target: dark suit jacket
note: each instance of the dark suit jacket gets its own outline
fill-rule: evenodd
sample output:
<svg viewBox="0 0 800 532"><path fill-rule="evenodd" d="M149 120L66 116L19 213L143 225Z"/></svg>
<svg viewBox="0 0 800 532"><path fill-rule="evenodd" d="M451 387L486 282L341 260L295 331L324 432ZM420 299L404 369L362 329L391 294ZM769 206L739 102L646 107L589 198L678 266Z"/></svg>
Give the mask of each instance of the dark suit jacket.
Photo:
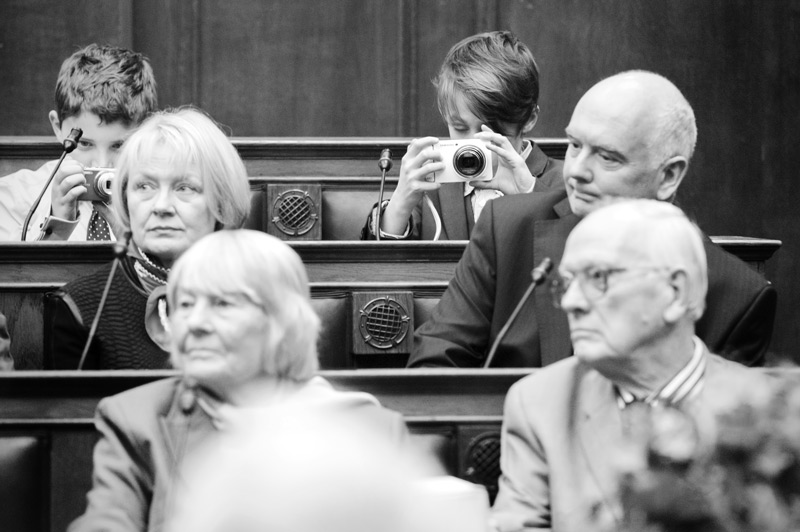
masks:
<svg viewBox="0 0 800 532"><path fill-rule="evenodd" d="M615 464L626 439L623 429L623 414L618 407L612 382L573 357L536 372L514 384L510 389L505 402L501 454L502 473L497 497L492 510L498 522L525 526L524 530L552 529L562 532L579 532L601 529L596 520L619 521L621 514L616 498L618 474ZM768 378L763 373L728 361L714 355L709 355L704 386L700 395L681 407L690 409L699 415L705 405L704 396L746 382Z"/></svg>
<svg viewBox="0 0 800 532"><path fill-rule="evenodd" d="M556 271L562 255L567 236L580 219L571 212L565 190L540 194L511 196L496 199L487 204L447 290L427 321L417 329L409 366L439 366L478 367L482 365L493 342L531 282L531 270L546 257L552 258ZM713 352L730 359L750 365L761 365L771 337L776 307L776 292L770 283L743 262L706 239L709 283L705 315L696 325L697 334ZM509 330L495 356L492 367L541 367L570 356L572 351L566 314L554 307L547 282L537 287Z"/></svg>
<svg viewBox="0 0 800 532"><path fill-rule="evenodd" d="M141 386L102 400L97 409L96 424L101 437L94 450L93 486L87 497L87 511L70 526L69 532L109 531L122 532L160 531L173 508L175 487L180 480L180 469L186 458L216 435L216 430L205 411L187 399L186 387L180 379L170 378ZM344 411L367 417L370 424L378 430L385 429L388 435L401 442L407 438L406 426L400 414L378 407L367 394L331 391L330 403L337 413Z"/></svg>
<svg viewBox="0 0 800 532"><path fill-rule="evenodd" d="M462 183L445 183L437 190L426 193L441 217L442 229L439 240L468 240L475 224L470 199L464 197L464 188ZM525 162L533 176L537 178L533 194L551 190L564 189L563 176L563 161L548 157L532 140L532 150ZM435 222L428 206L422 202L412 211L411 222L411 230L407 240L432 240L435 234ZM374 239L369 228L372 223L371 213L361 233L361 240Z"/></svg>

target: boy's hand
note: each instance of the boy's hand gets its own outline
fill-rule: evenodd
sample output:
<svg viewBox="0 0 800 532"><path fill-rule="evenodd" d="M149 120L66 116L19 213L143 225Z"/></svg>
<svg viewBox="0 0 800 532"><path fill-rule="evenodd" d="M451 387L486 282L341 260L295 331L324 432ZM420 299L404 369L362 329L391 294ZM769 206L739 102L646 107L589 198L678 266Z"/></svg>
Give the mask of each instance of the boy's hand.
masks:
<svg viewBox="0 0 800 532"><path fill-rule="evenodd" d="M529 191L534 183L534 179L524 159L514 148L506 137L493 131L483 124L481 132L476 134L475 138L485 142L488 149L496 154L498 163L494 178L490 181L481 181L469 182L473 187L479 189L495 189L501 191L505 195L511 195Z"/></svg>
<svg viewBox="0 0 800 532"><path fill-rule="evenodd" d="M82 165L76 161L71 159L65 159L55 176L53 182L51 196L51 211L53 216L66 220L74 221L77 217L78 198L87 190Z"/></svg>
<svg viewBox="0 0 800 532"><path fill-rule="evenodd" d="M432 147L438 143L438 137L425 137L412 140L402 161L398 183L389 203L382 216L381 222L382 230L388 233L397 234L402 234L405 230L414 207L421 201L424 192L437 189L442 185L438 183L425 181L425 177L432 172L443 171L445 166L441 159L440 152Z"/></svg>

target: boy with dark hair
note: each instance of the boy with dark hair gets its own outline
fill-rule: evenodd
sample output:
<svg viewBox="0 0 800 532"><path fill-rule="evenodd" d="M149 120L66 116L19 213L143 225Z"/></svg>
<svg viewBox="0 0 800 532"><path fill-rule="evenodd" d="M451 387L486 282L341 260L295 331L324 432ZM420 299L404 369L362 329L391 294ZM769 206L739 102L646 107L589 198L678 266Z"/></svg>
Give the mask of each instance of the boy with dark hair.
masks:
<svg viewBox="0 0 800 532"><path fill-rule="evenodd" d="M88 190L83 170L89 167L111 167L124 140L157 106L156 82L148 59L141 54L122 48L105 45L91 44L74 53L62 63L55 91L56 109L49 112L48 116L57 140L62 143L74 127L84 131L75 149L62 163L31 219L25 240L109 240L114 238L107 219L108 207L103 201L80 201L81 196ZM56 166L56 161L50 161L37 170L21 170L0 179L0 240L21 240L24 219Z"/></svg>
<svg viewBox="0 0 800 532"><path fill-rule="evenodd" d="M509 31L494 31L470 36L454 45L448 53L435 80L438 106L452 139L477 139L483 141L499 163L492 181L475 181L468 183L438 183L425 180L431 173L442 171L445 166L435 137L413 139L402 162L398 185L391 199L383 202L380 233L383 239L432 239L439 231L441 240L468 239L472 228L486 202L501 196L555 188L562 188L562 162L549 158L532 142L523 138L531 133L538 118L539 71L534 58L528 47ZM375 239L377 205L362 231L362 239ZM422 195L427 195L433 209L421 208ZM440 231L435 230L437 217L441 218Z"/></svg>

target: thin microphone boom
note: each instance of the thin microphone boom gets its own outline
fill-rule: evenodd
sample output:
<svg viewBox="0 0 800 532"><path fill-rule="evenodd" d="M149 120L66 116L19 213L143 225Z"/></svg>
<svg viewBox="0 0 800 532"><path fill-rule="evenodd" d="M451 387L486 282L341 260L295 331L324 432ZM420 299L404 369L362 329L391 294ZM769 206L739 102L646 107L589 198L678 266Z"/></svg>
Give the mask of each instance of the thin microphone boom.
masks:
<svg viewBox="0 0 800 532"><path fill-rule="evenodd" d="M517 317L526 301L528 300L535 287L542 283L546 278L553 266L552 260L547 256L541 263L532 270L531 274L532 280L529 286L509 318L501 329L492 345L486 360L483 366L484 369L490 367L497 350L501 342Z"/></svg>
<svg viewBox="0 0 800 532"><path fill-rule="evenodd" d="M377 208L375 221L376 225L375 232L376 240L380 241L380 234L381 230L380 228L382 207L385 181L387 172L392 168L393 162L391 158L392 156L390 149L386 148L381 151L379 162L379 167L382 172L379 193L379 199Z"/></svg>
<svg viewBox="0 0 800 532"><path fill-rule="evenodd" d="M110 288L111 284L117 268L122 259L126 256L128 243L131 237L131 231L126 231L121 241L116 241L113 246L114 260L108 277L95 315L90 330L88 337L81 355L77 369L82 370L90 347L95 335L96 331Z"/></svg>
<svg viewBox="0 0 800 532"><path fill-rule="evenodd" d="M21 234L21 242L26 241L26 237L30 221L42 198L49 186L67 154L72 152L77 146L77 144L81 137L83 132L80 128L72 128L68 136L63 140L63 152L51 174L30 209L24 221Z"/></svg>

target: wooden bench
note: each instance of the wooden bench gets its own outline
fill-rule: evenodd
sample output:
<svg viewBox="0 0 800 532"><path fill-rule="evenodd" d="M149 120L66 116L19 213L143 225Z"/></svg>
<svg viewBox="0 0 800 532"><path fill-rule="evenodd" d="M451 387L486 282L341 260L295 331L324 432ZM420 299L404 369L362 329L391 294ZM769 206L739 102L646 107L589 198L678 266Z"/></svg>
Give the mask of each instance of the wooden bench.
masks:
<svg viewBox="0 0 800 532"><path fill-rule="evenodd" d="M313 302L323 321L323 331L320 343L321 361L325 369L368 367L403 367L411 348L411 334L416 326L424 322L446 288L467 243L463 241L435 242L414 242L301 241L289 243L302 258L309 274ZM111 260L111 246L104 243L0 243L0 311L7 316L18 368L37 369L44 366L41 356L43 348L43 295ZM713 237L714 241L763 272L764 264L780 246L780 241L737 237ZM397 326L396 335L385 342L368 339L371 313L386 310L406 322Z"/></svg>
<svg viewBox="0 0 800 532"><path fill-rule="evenodd" d="M11 515L18 522L4 522L3 530L28 531L61 531L85 509L85 495L91 485L92 449L97 437L93 422L95 407L101 398L174 374L170 372L130 371L106 372L20 372L0 375L0 493L8 492L10 498L3 501L0 517ZM358 390L374 394L382 404L403 414L416 442L438 456L449 473L495 488L503 402L508 386L532 370L361 370L322 373L336 388ZM27 481L11 489L5 482L21 478Z"/></svg>
<svg viewBox="0 0 800 532"><path fill-rule="evenodd" d="M0 508L3 530L26 531L61 531L85 509L85 495L91 486L92 448L98 438L92 421L99 399L175 374L171 372L139 371L77 372L33 372L0 373L0 493L7 494ZM383 405L403 414L415 442L437 456L449 473L486 486L492 494L496 488L500 447L500 429L506 392L513 383L536 370L509 369L479 370L421 370L385 370L323 371L322 375L338 389L358 390L374 394ZM765 371L794 380L800 379L800 369L772 368Z"/></svg>

